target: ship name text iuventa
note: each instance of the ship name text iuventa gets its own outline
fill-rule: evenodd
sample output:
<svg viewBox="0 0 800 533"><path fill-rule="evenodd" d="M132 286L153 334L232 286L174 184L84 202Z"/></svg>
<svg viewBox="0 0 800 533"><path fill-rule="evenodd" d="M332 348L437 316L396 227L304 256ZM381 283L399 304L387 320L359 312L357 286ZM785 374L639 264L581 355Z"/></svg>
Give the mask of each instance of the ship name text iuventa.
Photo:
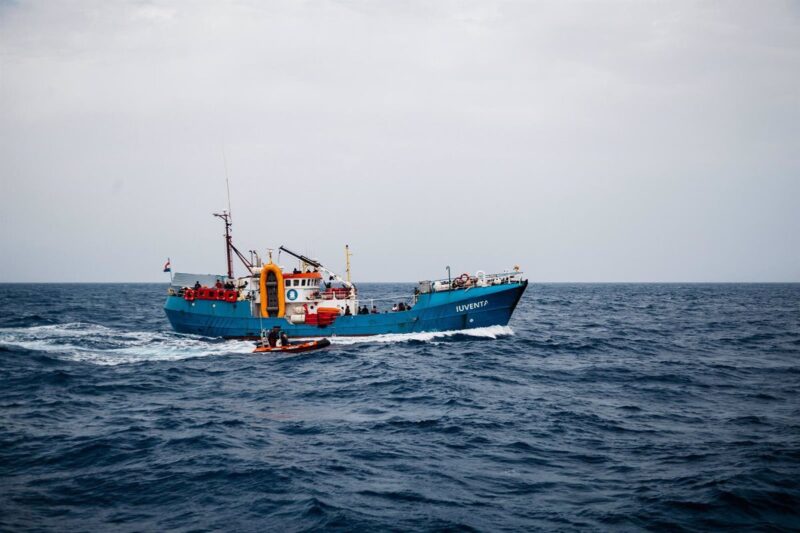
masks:
<svg viewBox="0 0 800 533"><path fill-rule="evenodd" d="M261 337L265 331L278 326L291 337L348 336L447 331L507 324L528 283L518 268L497 274L489 274L479 271L472 275L467 273L444 279L422 282L402 301L359 300L358 289L350 280L349 251L346 247L347 274L344 279L316 260L294 252L282 246L278 249L298 261L297 267L287 270L272 262L272 251L265 263L252 251L249 260L232 244L230 213L215 214L224 221L227 258L227 275L176 273L172 276L165 307L166 315L176 332L214 337L255 339ZM233 270L234 254L246 268L246 275L235 278Z"/></svg>

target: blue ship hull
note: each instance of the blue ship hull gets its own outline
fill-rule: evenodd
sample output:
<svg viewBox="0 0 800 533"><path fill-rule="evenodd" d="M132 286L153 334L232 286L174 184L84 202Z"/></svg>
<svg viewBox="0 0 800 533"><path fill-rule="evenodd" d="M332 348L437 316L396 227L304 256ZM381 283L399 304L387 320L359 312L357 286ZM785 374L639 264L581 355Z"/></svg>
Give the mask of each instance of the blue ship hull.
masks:
<svg viewBox="0 0 800 533"><path fill-rule="evenodd" d="M325 327L306 324L294 324L283 318L261 318L253 315L251 301L228 302L204 300L187 301L179 296L168 296L165 306L165 312L172 326L177 332L227 338L258 338L261 331L278 325L291 337L309 338L314 337L377 335L381 334L447 331L507 324L527 285L527 280L523 282L448 291L420 294L413 310L379 314L339 316L332 325Z"/></svg>

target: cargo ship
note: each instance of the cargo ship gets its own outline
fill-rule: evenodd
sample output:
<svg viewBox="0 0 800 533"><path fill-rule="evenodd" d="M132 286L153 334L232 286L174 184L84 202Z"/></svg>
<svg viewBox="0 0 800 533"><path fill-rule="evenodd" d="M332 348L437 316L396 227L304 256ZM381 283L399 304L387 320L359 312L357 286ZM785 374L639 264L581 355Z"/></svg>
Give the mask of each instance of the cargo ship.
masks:
<svg viewBox="0 0 800 533"><path fill-rule="evenodd" d="M289 337L302 338L450 331L507 324L528 284L518 266L503 272L490 274L480 271L451 276L448 268L448 278L421 281L403 301L386 304L374 299L360 300L358 288L350 279L350 250L346 245L346 276L342 277L317 260L292 251L284 246L278 248L278 263L273 262L273 251L269 250L264 261L253 250L247 258L233 245L230 212L213 214L224 221L227 264L226 275L181 273L172 273L165 309L168 320L176 332L232 339L256 339L275 326L279 326ZM241 276L234 276L233 257L238 257L246 272ZM284 253L297 263L290 269L278 265Z"/></svg>

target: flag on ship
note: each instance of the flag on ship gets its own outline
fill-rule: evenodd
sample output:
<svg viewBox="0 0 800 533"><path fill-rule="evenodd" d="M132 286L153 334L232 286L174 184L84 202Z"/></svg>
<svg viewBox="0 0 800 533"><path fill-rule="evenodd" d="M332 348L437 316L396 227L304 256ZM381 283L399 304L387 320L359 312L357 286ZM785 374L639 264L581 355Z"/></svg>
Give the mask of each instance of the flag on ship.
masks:
<svg viewBox="0 0 800 533"><path fill-rule="evenodd" d="M163 271L164 272L171 272L171 265L169 257L168 259L164 266Z"/></svg>

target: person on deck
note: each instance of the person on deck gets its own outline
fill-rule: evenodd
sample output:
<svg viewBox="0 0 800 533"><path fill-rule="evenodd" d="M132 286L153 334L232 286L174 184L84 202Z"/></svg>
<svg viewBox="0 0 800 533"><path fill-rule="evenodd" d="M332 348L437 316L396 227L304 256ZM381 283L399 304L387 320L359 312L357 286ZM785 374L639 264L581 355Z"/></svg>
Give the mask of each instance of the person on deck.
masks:
<svg viewBox="0 0 800 533"><path fill-rule="evenodd" d="M285 347L290 345L289 339L287 334L285 331L281 331L280 334L280 338L281 346Z"/></svg>
<svg viewBox="0 0 800 533"><path fill-rule="evenodd" d="M372 309L372 314L379 314L379 312L376 306L373 306Z"/></svg>
<svg viewBox="0 0 800 533"><path fill-rule="evenodd" d="M392 308L392 312L397 312L398 310L398 306L397 304L393 304Z"/></svg>
<svg viewBox="0 0 800 533"><path fill-rule="evenodd" d="M406 307L404 303L402 302L400 302L398 306L398 311L405 311L406 309Z"/></svg>
<svg viewBox="0 0 800 533"><path fill-rule="evenodd" d="M345 311L344 316L352 316L352 313L349 306L350 305L346 306L345 307Z"/></svg>
<svg viewBox="0 0 800 533"><path fill-rule="evenodd" d="M223 289L223 285L221 280L219 279L217 279L215 286L216 289Z"/></svg>
<svg viewBox="0 0 800 533"><path fill-rule="evenodd" d="M196 291L200 289L201 287L201 285L199 281L196 281L195 285L194 283L194 290Z"/></svg>

